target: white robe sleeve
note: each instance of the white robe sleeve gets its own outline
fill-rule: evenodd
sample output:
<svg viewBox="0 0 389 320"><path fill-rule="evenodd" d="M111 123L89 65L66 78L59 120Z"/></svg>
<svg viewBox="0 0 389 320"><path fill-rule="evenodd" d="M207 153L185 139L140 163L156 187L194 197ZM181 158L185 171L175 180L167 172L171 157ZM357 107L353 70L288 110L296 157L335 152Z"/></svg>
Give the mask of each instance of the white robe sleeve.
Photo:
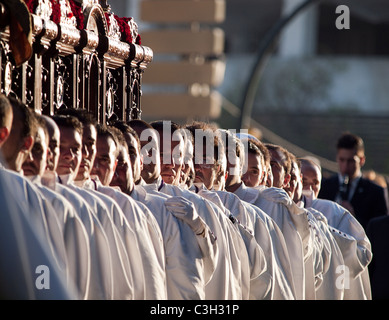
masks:
<svg viewBox="0 0 389 320"><path fill-rule="evenodd" d="M5 299L76 299L77 296L66 283L66 274L59 268L54 258L52 250L48 246L48 239L42 231L37 218L31 215L32 210L42 210L38 207L33 207L34 202L30 202L27 191L32 185L24 179L20 179L0 168L0 196L1 200L0 229L0 280L2 284L0 290L1 297Z"/></svg>
<svg viewBox="0 0 389 320"><path fill-rule="evenodd" d="M226 221L227 217L211 202L196 194L188 190L181 189L181 188L165 184L159 191L163 193L174 196L183 196L194 204L198 214L206 223L212 231L215 236L216 236L219 254L217 256L217 262L215 271L211 279L205 287L205 299L210 300L226 300L241 299L241 289L236 279L236 274L241 274L239 270L233 270L232 265L239 262L235 262L238 258L234 252L234 245L229 227L230 221Z"/></svg>
<svg viewBox="0 0 389 320"><path fill-rule="evenodd" d="M99 183L98 191L111 198L116 202L121 209L120 211L116 210L114 217L114 221L121 219L126 221L126 223L134 232L139 247L138 251L141 257L142 264L143 268L145 288L145 299L150 300L163 300L167 298L165 263L165 255L161 231L154 217L146 207L120 191L111 187L103 186ZM129 263L135 267L137 261L132 258ZM131 246L132 244L126 239L126 243ZM133 248L128 248L128 251L133 251Z"/></svg>
<svg viewBox="0 0 389 320"><path fill-rule="evenodd" d="M250 299L260 300L267 299L272 299L274 286L273 269L272 261L273 257L272 252L268 250L269 241L266 244L266 240L270 240L268 231L265 225L261 223L259 223L261 230L253 228L258 226L249 214L252 214L239 198L233 194L225 191L215 191L222 203L220 206L227 208L226 214L231 214L238 221L234 223L240 232L241 236L244 240L250 263L251 276L250 277Z"/></svg>
<svg viewBox="0 0 389 320"><path fill-rule="evenodd" d="M95 195L90 191L70 184L70 187L82 196L86 200L93 210L103 229L107 238L109 250L109 254L111 266L111 283L103 281L105 284L112 286L106 288L107 292L112 292L108 299L132 299L134 291L131 276L129 273L128 261L123 244L118 231L112 220L111 211L100 198ZM102 279L107 275L101 275Z"/></svg>
<svg viewBox="0 0 389 320"><path fill-rule="evenodd" d="M218 243L217 238L211 229L206 223L203 218L205 229L204 234L200 235L196 235L196 239L199 246L202 252L203 260L204 261L205 283L207 284L212 277L217 265L218 257ZM144 183L142 186L135 186L135 191L130 195L138 194L136 200L140 201L139 194L144 194L149 195L161 197L166 199L170 197L171 195L158 191L153 185L148 185Z"/></svg>
<svg viewBox="0 0 389 320"><path fill-rule="evenodd" d="M126 244L126 239L123 238L123 234L132 234L126 230L127 226L122 219L115 217L121 217L123 214L117 203L107 196L94 190L81 188L78 192L90 202L96 210L98 219L99 219L107 236L111 254L112 262L113 284L113 299L145 299L145 283L144 279L134 279L131 269L131 265L134 261L130 261ZM136 250L135 246L131 249Z"/></svg>
<svg viewBox="0 0 389 320"><path fill-rule="evenodd" d="M354 277L365 270L371 261L372 257L371 244L363 228L357 220L343 207L332 201L320 199L315 199L312 204L312 207L323 213L327 219L329 225L342 232L354 238L357 242L356 250L354 255L345 258L351 270L351 275Z"/></svg>
<svg viewBox="0 0 389 320"><path fill-rule="evenodd" d="M77 289L79 299L86 299L89 287L90 269L90 255L88 235L85 228L80 219L76 214L75 209L69 201L59 193L41 185L36 185L47 199L52 205L59 219L64 238L69 271L69 279Z"/></svg>
<svg viewBox="0 0 389 320"><path fill-rule="evenodd" d="M345 290L344 295L344 299L371 299L371 293L370 280L368 272L368 266L372 258L371 244L363 228L355 218L343 207L332 201L321 199L317 199L312 202L312 207L323 213L327 219L329 225L332 229L334 233L339 232L342 237L337 237L338 244L342 252L344 261L347 268L347 276L350 278L348 282L349 286Z"/></svg>
<svg viewBox="0 0 389 320"><path fill-rule="evenodd" d="M211 237L196 236L188 225L176 217L166 209L165 202L167 197L163 197L152 194L148 194L143 190L137 189L130 194L134 199L143 203L155 217L161 230L163 239L165 245L166 261L166 268L168 299L193 300L205 299L204 287L212 275L214 270L214 264L209 262L210 257L209 248L213 249L214 244L209 245L205 243L207 256L204 255L204 246L201 244ZM206 270L211 266L212 270Z"/></svg>
<svg viewBox="0 0 389 320"><path fill-rule="evenodd" d="M278 300L295 300L295 292L292 273L290 264L289 255L283 234L279 228L269 216L264 213L261 209L248 203L243 201L243 203L251 217L254 227L254 235L264 252L267 259L268 272L271 278L272 288L267 299Z"/></svg>

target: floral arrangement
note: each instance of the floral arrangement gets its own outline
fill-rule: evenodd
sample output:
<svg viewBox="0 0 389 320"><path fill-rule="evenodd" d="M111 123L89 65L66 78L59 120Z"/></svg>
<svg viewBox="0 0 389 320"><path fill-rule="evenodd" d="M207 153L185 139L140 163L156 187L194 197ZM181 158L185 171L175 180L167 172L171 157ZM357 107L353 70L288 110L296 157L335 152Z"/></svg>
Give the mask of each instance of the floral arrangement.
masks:
<svg viewBox="0 0 389 320"><path fill-rule="evenodd" d="M68 17L72 19L73 15L76 17L78 26L81 29L83 29L83 18L81 6L80 6L73 1L74 0L68 0L69 4L71 8L72 12L68 13ZM52 9L51 20L56 23L58 24L60 22L61 16L61 6L59 0L50 0L51 5ZM36 8L38 7L39 1L40 0L24 0L28 8L31 13L35 13ZM81 12L81 17L80 15Z"/></svg>
<svg viewBox="0 0 389 320"><path fill-rule="evenodd" d="M84 30L84 17L82 7L82 5L72 0L69 0L69 3L73 14L76 18L78 28L82 30L83 28Z"/></svg>
<svg viewBox="0 0 389 320"><path fill-rule="evenodd" d="M119 17L116 15L114 15L120 29L121 35L121 41L128 43L132 43L133 41L132 31L130 26L128 22L132 21L132 17L127 18L125 17ZM68 18L75 17L77 22L77 28L81 30L84 29L84 18L83 14L82 5L81 5L73 0L68 0L71 10L68 14ZM56 23L60 23L61 15L61 8L59 0L50 0L52 8L51 20ZM24 0L30 12L34 14L39 2L39 0ZM137 34L135 41L136 44L141 45L141 38L139 34ZM105 13L106 20L109 28L109 14Z"/></svg>
<svg viewBox="0 0 389 320"><path fill-rule="evenodd" d="M60 23L61 13L61 7L59 1L60 0L50 0L50 1L52 5L52 11L51 20L57 24Z"/></svg>
<svg viewBox="0 0 389 320"><path fill-rule="evenodd" d="M29 12L34 13L36 8L38 5L38 0L24 0L25 3L29 11Z"/></svg>
<svg viewBox="0 0 389 320"><path fill-rule="evenodd" d="M132 31L128 22L132 20L132 16L128 18L124 17L121 18L114 14L114 17L116 20L120 29L121 35L121 41L128 43L132 43L133 42ZM141 39L139 33L135 39L135 43L139 45L141 44ZM108 26L109 28L109 14L105 13L106 18Z"/></svg>

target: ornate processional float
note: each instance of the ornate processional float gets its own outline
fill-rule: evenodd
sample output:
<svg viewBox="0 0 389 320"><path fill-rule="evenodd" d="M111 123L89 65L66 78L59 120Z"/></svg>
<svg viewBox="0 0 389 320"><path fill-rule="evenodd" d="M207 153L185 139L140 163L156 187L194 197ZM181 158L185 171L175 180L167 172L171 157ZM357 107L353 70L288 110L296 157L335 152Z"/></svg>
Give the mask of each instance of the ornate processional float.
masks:
<svg viewBox="0 0 389 320"><path fill-rule="evenodd" d="M99 123L108 123L112 120L120 119L125 121L141 118L141 104L142 74L154 57L151 48L142 45L136 22L131 18L120 17L113 13L106 0L0 0L0 89L3 94L16 96L40 114L52 115L62 108L81 108L86 109L94 114Z"/></svg>

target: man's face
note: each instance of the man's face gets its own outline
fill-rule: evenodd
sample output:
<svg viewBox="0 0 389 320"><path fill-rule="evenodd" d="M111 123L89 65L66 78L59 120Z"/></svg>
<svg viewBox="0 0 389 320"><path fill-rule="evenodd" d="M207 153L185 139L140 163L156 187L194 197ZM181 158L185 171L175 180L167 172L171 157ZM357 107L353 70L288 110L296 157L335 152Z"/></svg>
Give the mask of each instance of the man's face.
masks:
<svg viewBox="0 0 389 320"><path fill-rule="evenodd" d="M135 183L139 183L140 179L141 179L141 175L143 164L141 154L139 153L139 149L140 147L137 140L132 134L126 133L125 132L124 136L128 146L128 153L129 159L131 166L133 178Z"/></svg>
<svg viewBox="0 0 389 320"><path fill-rule="evenodd" d="M71 174L73 179L76 177L82 158L82 137L79 132L72 128L64 127L60 127L60 154L58 162L57 171L58 175L66 175Z"/></svg>
<svg viewBox="0 0 389 320"><path fill-rule="evenodd" d="M166 143L169 137L161 135L161 147L160 151L161 169L161 176L164 182L168 184L179 185L181 176L181 172L183 165L184 145L184 141L182 135L178 134L174 139L172 136L170 151Z"/></svg>
<svg viewBox="0 0 389 320"><path fill-rule="evenodd" d="M270 163L270 162L266 164L266 178L265 183L266 187L273 187L273 176L272 169Z"/></svg>
<svg viewBox="0 0 389 320"><path fill-rule="evenodd" d="M141 175L146 183L153 183L160 175L161 168L160 165L160 154L158 142L159 140L156 130L152 129L146 129L142 131L138 129L137 131L141 144L141 155L143 159L143 168L141 171Z"/></svg>
<svg viewBox="0 0 389 320"><path fill-rule="evenodd" d="M218 169L219 168L215 162L215 158L208 155L207 154L206 146L203 147L202 159L195 158L194 164L195 176L194 183L203 183L207 189L212 189L214 184L216 180Z"/></svg>
<svg viewBox="0 0 389 320"><path fill-rule="evenodd" d="M363 165L365 160L364 156L359 156L356 151L357 150L351 149L338 149L336 157L336 160L338 164L339 170L342 175L347 175L352 179L356 177L360 172L361 168Z"/></svg>
<svg viewBox="0 0 389 320"><path fill-rule="evenodd" d="M288 187L284 187L284 190L287 192L291 199L293 199L297 203L300 199L302 194L301 193L302 188L301 179L301 173L296 162L293 161L292 163L291 176Z"/></svg>
<svg viewBox="0 0 389 320"><path fill-rule="evenodd" d="M90 177L91 170L92 170L96 155L96 145L97 133L96 128L92 125L85 125L83 131L83 135L82 140L83 144L82 153L82 160L77 176L76 180L82 181Z"/></svg>
<svg viewBox="0 0 389 320"><path fill-rule="evenodd" d="M0 127L0 148L1 148L3 143L7 140L10 132L12 128L13 116L12 108L11 108L4 114L3 119L3 127ZM8 136L7 134L8 131Z"/></svg>
<svg viewBox="0 0 389 320"><path fill-rule="evenodd" d="M97 137L97 151L92 172L92 174L97 175L99 179L103 185L108 186L112 179L115 172L117 162L116 147L115 141L111 137L106 135L102 135Z"/></svg>
<svg viewBox="0 0 389 320"><path fill-rule="evenodd" d="M230 186L241 182L241 169L240 171L241 164L240 159L234 149L230 148L228 148L226 153L227 159L227 173L228 173L226 181L226 186Z"/></svg>
<svg viewBox="0 0 389 320"><path fill-rule="evenodd" d="M119 151L117 159L117 164L116 168L115 173L111 181L110 186L115 186L120 187L121 191L127 193L131 193L134 186L134 182L131 167L131 162L126 148L122 145L119 146Z"/></svg>
<svg viewBox="0 0 389 320"><path fill-rule="evenodd" d="M24 139L22 135L22 129L23 127L21 122L17 116L14 116L10 133L8 139L4 143L1 150L5 161L8 166L11 170L20 171L25 158L22 159L18 156L23 147L24 143Z"/></svg>
<svg viewBox="0 0 389 320"><path fill-rule="evenodd" d="M247 170L243 170L246 172L242 175L242 180L245 184L246 186L250 187L254 187L259 186L263 179L263 171L261 157L260 155L251 152L247 152L247 166L248 166Z"/></svg>
<svg viewBox="0 0 389 320"><path fill-rule="evenodd" d="M44 131L43 127L38 127L35 141L29 156L23 164L22 167L25 176L33 176L37 175L42 176L46 170L48 149L47 138Z"/></svg>
<svg viewBox="0 0 389 320"><path fill-rule="evenodd" d="M320 170L316 166L306 165L303 164L301 169L302 177L302 182L303 190L313 191L314 196L315 200L318 196L320 189L322 176Z"/></svg>
<svg viewBox="0 0 389 320"><path fill-rule="evenodd" d="M273 180L273 185L274 187L283 188L287 186L286 179L286 173L284 168L282 164L285 156L283 155L281 151L277 150L269 150L271 158L270 165L271 165Z"/></svg>
<svg viewBox="0 0 389 320"><path fill-rule="evenodd" d="M47 159L47 170L52 171L56 171L60 154L60 130L55 124L47 122L47 126L49 137L49 146L48 144L49 151Z"/></svg>
<svg viewBox="0 0 389 320"><path fill-rule="evenodd" d="M181 184L183 184L187 183L191 184L189 181L194 179L195 173L193 157L194 153L193 144L191 140L187 140L185 147L184 160L183 167L181 171Z"/></svg>

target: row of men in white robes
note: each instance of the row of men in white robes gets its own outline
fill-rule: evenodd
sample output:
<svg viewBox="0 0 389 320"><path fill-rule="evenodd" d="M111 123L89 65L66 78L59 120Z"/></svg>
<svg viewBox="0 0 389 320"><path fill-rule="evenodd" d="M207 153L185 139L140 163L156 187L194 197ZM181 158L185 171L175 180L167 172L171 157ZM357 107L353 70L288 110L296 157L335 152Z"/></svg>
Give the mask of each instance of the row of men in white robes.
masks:
<svg viewBox="0 0 389 320"><path fill-rule="evenodd" d="M119 122L111 127L97 125L92 116L85 111L69 109L54 117L37 116L19 101L1 96L0 106L5 110L1 125L5 132L1 145L4 166L0 170L2 196L12 193L7 202L19 218L18 225L29 238L17 246L21 257L27 256L22 271L25 276L18 279L27 289L12 294L30 298L111 299L172 299L183 300L206 299L218 300L265 299L370 299L366 268L371 259L370 244L364 233L346 211L329 202L310 210L297 201L282 188L258 186L249 188L241 181L244 153L236 136L235 152L230 153L216 137L214 128L213 148L217 150L210 162L200 164L194 156L209 157L205 149L195 153L196 141L188 135L195 130L210 130L208 126L198 123L186 126L186 131L178 130L175 138L171 133L180 128L173 123L167 135L164 122L145 123L141 121ZM45 289L45 273L37 274L36 263L50 270L50 290ZM28 253L31 246L41 253L32 260Z"/></svg>

